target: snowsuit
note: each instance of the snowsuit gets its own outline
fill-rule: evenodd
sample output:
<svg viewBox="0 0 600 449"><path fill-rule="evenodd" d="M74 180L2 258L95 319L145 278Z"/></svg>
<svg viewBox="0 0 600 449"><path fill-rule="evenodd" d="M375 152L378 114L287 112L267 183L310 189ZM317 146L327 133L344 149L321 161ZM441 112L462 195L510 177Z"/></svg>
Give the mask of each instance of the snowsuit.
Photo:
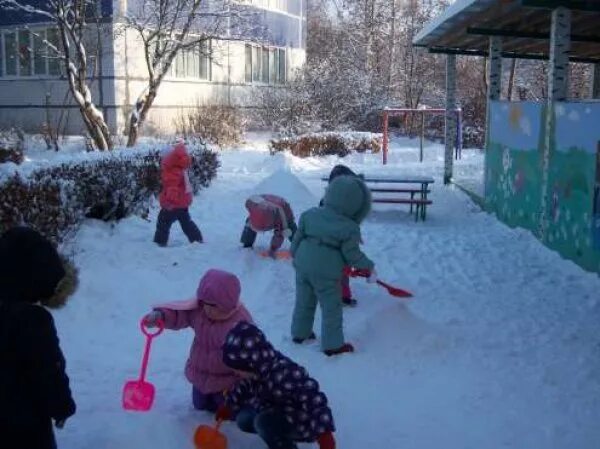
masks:
<svg viewBox="0 0 600 449"><path fill-rule="evenodd" d="M344 175L363 177L362 175L358 175L345 165L339 164L334 166L329 176L328 181L329 185L332 181L332 180L339 176ZM342 294L342 298L343 302L350 302L353 297L352 292L350 286L350 281L349 276L343 274L341 282ZM318 206L323 206L323 200L322 198Z"/></svg>
<svg viewBox="0 0 600 449"><path fill-rule="evenodd" d="M161 179L162 187L159 197L161 208L158 218L154 242L162 246L167 245L171 226L175 221L179 221L183 231L190 242L202 242L203 238L201 232L191 218L188 209L192 202L193 193L187 172L191 164L191 159L184 144L180 142L164 155L161 162Z"/></svg>
<svg viewBox="0 0 600 449"><path fill-rule="evenodd" d="M207 271L200 281L196 295L196 301L192 301L189 310L176 310L165 307L156 308L163 313L165 328L175 330L191 327L194 331L195 335L185 367L185 376L193 386L192 396L194 406L198 409L215 411L223 400L223 391L230 388L240 379L239 375L225 365L222 360L222 346L229 331L240 321L252 321L251 315L243 305L240 300L241 287L238 278L233 274L223 271L212 269ZM211 320L204 311L203 304L210 304L220 311L230 316L224 321Z"/></svg>
<svg viewBox="0 0 600 449"><path fill-rule="evenodd" d="M373 270L374 263L364 255L359 247L361 238L359 225L370 211L371 203L370 191L361 179L351 176L339 176L328 186L324 199L324 206L310 209L300 217L298 230L291 245L294 266L296 270L296 299L291 328L292 338L305 339L311 335L317 302L321 306L322 320L321 342L323 350L333 350L341 347L344 343L342 316L341 289L342 274L344 266L350 266L362 269Z"/></svg>
<svg viewBox="0 0 600 449"><path fill-rule="evenodd" d="M0 358L2 365L0 372L0 436L3 447L14 449L56 449L52 419L59 421L74 415L76 407L71 395L68 378L65 372L65 360L60 348L55 326L51 314L43 307L34 303L51 298L65 273L61 259L51 243L35 231L21 227L8 230L0 239Z"/></svg>
<svg viewBox="0 0 600 449"><path fill-rule="evenodd" d="M254 374L254 377L242 380L226 394L225 404L237 414L236 421L241 430L253 433L258 433L271 449L296 449L296 442L313 442L322 434L335 431L334 419L325 394L320 391L318 382L309 376L306 370L273 348L261 331L252 324L241 322L231 330L223 347L223 362L232 368Z"/></svg>
<svg viewBox="0 0 600 449"><path fill-rule="evenodd" d="M270 246L270 251L277 251L281 246L286 236L291 240L297 228L292 210L288 202L284 199L278 196L269 194L263 194L259 195L254 195L247 199L245 206L248 211L249 215L245 223L241 238L241 243L246 247L252 247L256 238L257 232L274 231Z"/></svg>

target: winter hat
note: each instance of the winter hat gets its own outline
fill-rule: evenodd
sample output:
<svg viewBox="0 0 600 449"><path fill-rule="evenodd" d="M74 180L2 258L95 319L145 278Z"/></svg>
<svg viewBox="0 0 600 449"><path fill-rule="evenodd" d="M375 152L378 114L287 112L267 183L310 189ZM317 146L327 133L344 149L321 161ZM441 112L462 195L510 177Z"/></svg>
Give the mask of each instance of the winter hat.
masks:
<svg viewBox="0 0 600 449"><path fill-rule="evenodd" d="M66 287L64 280L66 271L60 256L52 243L35 230L27 227L15 227L4 233L0 238L0 291L4 300L35 302L50 300L59 290L66 295L70 294L75 289ZM76 276L76 272L71 274Z"/></svg>
<svg viewBox="0 0 600 449"><path fill-rule="evenodd" d="M342 175L355 176L356 176L356 173L354 172L348 167L344 165L340 164L334 166L329 176L328 183L330 183L337 177Z"/></svg>
<svg viewBox="0 0 600 449"><path fill-rule="evenodd" d="M220 311L226 313L233 312L239 305L240 301L241 287L239 279L233 274L225 271L214 269L210 269L204 275L200 281L196 294L197 302L213 305Z"/></svg>
<svg viewBox="0 0 600 449"><path fill-rule="evenodd" d="M359 177L342 175L335 178L327 188L324 200L324 205L349 218L360 224L368 214L371 208L371 195L370 191L364 182Z"/></svg>
<svg viewBox="0 0 600 449"><path fill-rule="evenodd" d="M257 373L265 371L278 354L267 340L264 334L259 328L252 324L245 321L241 321L229 331L222 349L223 355L223 363L230 368L252 373Z"/></svg>

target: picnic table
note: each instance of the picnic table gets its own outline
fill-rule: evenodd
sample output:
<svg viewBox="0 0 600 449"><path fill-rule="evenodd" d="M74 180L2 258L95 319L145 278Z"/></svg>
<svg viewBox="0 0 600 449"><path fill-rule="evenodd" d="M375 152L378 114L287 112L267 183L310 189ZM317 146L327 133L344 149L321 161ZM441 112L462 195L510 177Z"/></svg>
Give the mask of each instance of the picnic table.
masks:
<svg viewBox="0 0 600 449"><path fill-rule="evenodd" d="M378 176L364 175L363 179L372 193L377 193L394 194L394 196L383 196L373 197L373 203L410 204L410 214L415 208L415 221L421 220L425 222L426 216L426 208L433 203L428 197L428 193L430 193L429 185L434 183L434 178L426 176ZM378 187L382 184L391 184L391 187ZM409 185L408 187L398 187L399 183ZM399 196L396 194L408 194L410 197ZM328 177L322 177L322 181L328 181ZM376 184L376 186L371 186L368 184Z"/></svg>

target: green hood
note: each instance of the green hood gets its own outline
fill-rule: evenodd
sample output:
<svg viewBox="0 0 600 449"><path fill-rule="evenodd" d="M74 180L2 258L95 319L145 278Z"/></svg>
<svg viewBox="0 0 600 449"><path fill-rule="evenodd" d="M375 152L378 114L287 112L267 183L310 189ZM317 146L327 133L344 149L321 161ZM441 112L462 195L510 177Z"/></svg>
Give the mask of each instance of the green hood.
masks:
<svg viewBox="0 0 600 449"><path fill-rule="evenodd" d="M371 207L371 195L370 191L366 185L361 179L354 176L343 175L335 178L327 188L324 199L324 205L338 213L347 217L359 224L364 220L370 211Z"/></svg>

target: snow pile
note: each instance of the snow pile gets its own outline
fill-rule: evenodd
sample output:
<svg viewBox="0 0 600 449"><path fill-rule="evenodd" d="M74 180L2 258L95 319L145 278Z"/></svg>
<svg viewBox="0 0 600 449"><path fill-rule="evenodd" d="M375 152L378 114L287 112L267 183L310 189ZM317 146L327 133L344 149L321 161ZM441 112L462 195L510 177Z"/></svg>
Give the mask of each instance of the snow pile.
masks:
<svg viewBox="0 0 600 449"><path fill-rule="evenodd" d="M277 195L287 199L293 199L296 204L306 205L311 204L316 205L319 201L298 178L288 170L280 169L261 181L252 191L253 194L263 194L268 193Z"/></svg>

